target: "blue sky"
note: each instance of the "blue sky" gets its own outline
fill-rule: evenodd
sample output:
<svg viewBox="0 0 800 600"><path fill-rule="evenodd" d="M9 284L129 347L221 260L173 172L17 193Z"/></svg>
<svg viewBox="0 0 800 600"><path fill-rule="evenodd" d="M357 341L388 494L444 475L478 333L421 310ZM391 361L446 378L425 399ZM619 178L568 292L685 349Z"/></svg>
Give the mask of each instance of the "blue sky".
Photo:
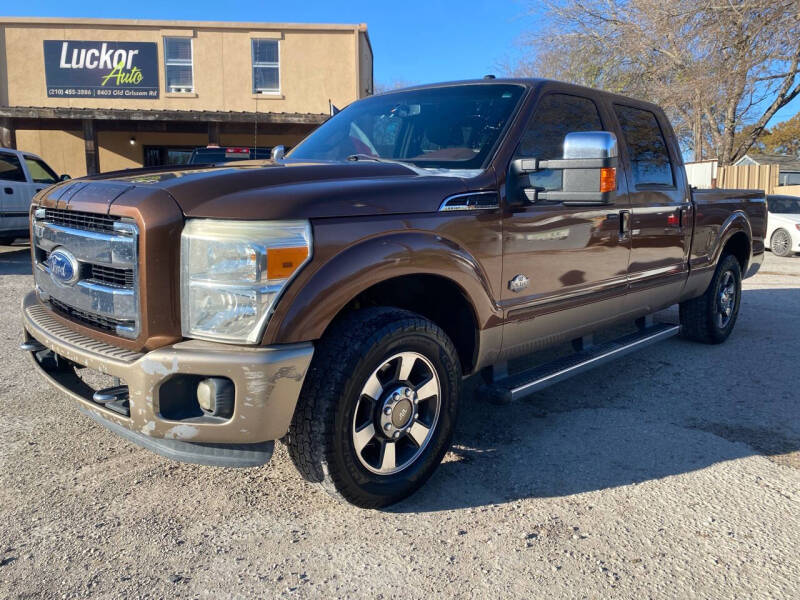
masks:
<svg viewBox="0 0 800 600"><path fill-rule="evenodd" d="M375 79L377 84L420 83L480 77L488 73L500 73L502 64L511 62L520 54L516 42L523 33L536 29L542 16L537 9L531 15L531 8L537 2L522 0L406 0L401 2L385 0L271 0L189 1L161 0L134 0L130 2L112 2L108 0L80 0L70 3L59 0L35 0L31 2L6 2L1 10L6 16L34 16L238 21L367 23L374 52ZM776 114L772 123L788 119L800 109L799 98Z"/></svg>

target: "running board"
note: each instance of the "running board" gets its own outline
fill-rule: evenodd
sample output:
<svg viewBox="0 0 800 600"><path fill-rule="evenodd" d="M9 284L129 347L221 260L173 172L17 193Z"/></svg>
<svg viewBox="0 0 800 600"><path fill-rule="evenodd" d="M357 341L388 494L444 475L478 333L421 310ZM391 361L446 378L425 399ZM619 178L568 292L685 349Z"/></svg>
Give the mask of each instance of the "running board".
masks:
<svg viewBox="0 0 800 600"><path fill-rule="evenodd" d="M502 404L518 400L552 385L655 343L679 334L681 326L670 324L656 324L632 334L622 337L610 342L591 347L548 363L511 375L479 388L479 394L494 403Z"/></svg>

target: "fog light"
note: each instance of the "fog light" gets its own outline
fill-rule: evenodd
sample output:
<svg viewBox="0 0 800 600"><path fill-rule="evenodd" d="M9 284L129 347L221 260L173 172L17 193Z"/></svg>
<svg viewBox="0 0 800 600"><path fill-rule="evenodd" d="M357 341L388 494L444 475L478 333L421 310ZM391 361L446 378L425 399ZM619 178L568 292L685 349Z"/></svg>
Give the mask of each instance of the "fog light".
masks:
<svg viewBox="0 0 800 600"><path fill-rule="evenodd" d="M204 379L197 385L197 397L198 403L203 412L210 416L229 417L233 415L234 401L234 386L231 380L224 378L213 377Z"/></svg>

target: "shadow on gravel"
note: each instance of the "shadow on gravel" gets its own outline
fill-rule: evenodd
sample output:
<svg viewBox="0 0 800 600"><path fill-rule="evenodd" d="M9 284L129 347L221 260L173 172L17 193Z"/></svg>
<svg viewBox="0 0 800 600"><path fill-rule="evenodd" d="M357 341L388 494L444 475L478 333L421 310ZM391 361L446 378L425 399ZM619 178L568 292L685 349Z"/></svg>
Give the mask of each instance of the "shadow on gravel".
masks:
<svg viewBox="0 0 800 600"><path fill-rule="evenodd" d="M800 339L800 289L746 290L736 330L724 345L709 346L678 339L667 341L550 388L516 404L496 407L475 396L476 381L466 383L453 450L427 484L407 501L388 509L393 512L436 511L489 505L534 497L557 497L646 482L702 469L714 464L760 454L780 464L800 469L800 404L797 400L797 354L792 341Z"/></svg>
<svg viewBox="0 0 800 600"><path fill-rule="evenodd" d="M0 275L28 275L32 274L31 265L31 257L30 250L27 246L18 248L15 246L13 250L0 253Z"/></svg>

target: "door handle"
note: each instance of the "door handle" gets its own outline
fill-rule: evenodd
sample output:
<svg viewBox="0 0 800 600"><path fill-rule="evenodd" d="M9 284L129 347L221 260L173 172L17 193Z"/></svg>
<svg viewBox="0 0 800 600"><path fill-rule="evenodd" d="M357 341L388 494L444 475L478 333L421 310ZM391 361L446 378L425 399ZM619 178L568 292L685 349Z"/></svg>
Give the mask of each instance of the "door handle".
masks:
<svg viewBox="0 0 800 600"><path fill-rule="evenodd" d="M619 225L619 237L620 241L623 241L629 237L630 233L630 219L631 215L630 211L626 210L621 210L619 213L620 218Z"/></svg>
<svg viewBox="0 0 800 600"><path fill-rule="evenodd" d="M683 228L688 225L689 217L689 212L691 211L691 207L682 207L679 212L679 228Z"/></svg>
<svg viewBox="0 0 800 600"><path fill-rule="evenodd" d="M4 190L5 194L11 195L12 193L13 195L13 189L10 187L5 187Z"/></svg>

